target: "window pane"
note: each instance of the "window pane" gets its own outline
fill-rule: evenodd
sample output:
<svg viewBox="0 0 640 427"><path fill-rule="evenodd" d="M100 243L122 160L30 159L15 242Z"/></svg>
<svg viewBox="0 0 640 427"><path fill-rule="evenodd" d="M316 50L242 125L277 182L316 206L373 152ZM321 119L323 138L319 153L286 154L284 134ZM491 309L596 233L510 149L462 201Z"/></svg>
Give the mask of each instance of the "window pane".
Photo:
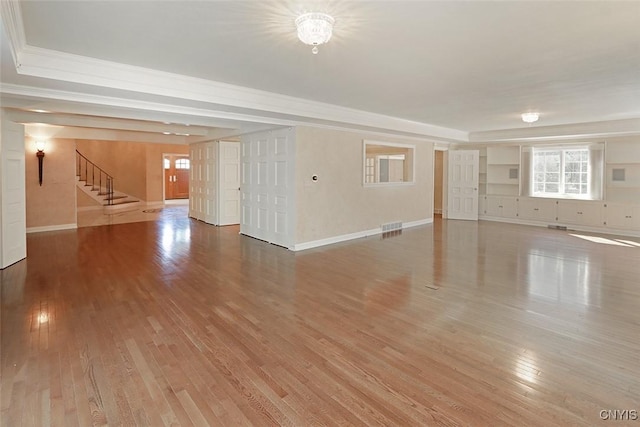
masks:
<svg viewBox="0 0 640 427"><path fill-rule="evenodd" d="M546 157L546 170L548 171L555 172L559 171L560 167L560 156L552 155L550 155Z"/></svg>
<svg viewBox="0 0 640 427"><path fill-rule="evenodd" d="M579 172L580 170L580 163L568 162L569 163L565 163L565 172Z"/></svg>
<svg viewBox="0 0 640 427"><path fill-rule="evenodd" d="M559 188L558 184L547 184L545 185L545 189L544 191L548 193L557 193L559 192Z"/></svg>
<svg viewBox="0 0 640 427"><path fill-rule="evenodd" d="M545 180L546 182L559 183L560 175L559 173L546 173L545 176Z"/></svg>
<svg viewBox="0 0 640 427"><path fill-rule="evenodd" d="M190 167L190 163L189 159L186 159L182 158L177 160L176 159L175 165L176 169L189 169Z"/></svg>
<svg viewBox="0 0 640 427"><path fill-rule="evenodd" d="M565 187L565 193L572 194L579 194L580 189L580 185L578 184L566 184Z"/></svg>
<svg viewBox="0 0 640 427"><path fill-rule="evenodd" d="M581 181L581 174L577 173L566 173L565 176L565 183L580 183Z"/></svg>
<svg viewBox="0 0 640 427"><path fill-rule="evenodd" d="M545 164L544 163L544 156L537 155L535 156L534 165L534 171L537 172L543 172Z"/></svg>

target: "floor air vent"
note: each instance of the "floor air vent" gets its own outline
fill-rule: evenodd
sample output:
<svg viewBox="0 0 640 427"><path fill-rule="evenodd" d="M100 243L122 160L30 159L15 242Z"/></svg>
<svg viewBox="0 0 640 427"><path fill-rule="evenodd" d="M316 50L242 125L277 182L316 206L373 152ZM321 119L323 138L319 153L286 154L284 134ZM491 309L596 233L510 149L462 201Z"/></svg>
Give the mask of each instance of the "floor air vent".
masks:
<svg viewBox="0 0 640 427"><path fill-rule="evenodd" d="M567 227L566 226L554 225L549 224L548 227L549 228L551 229L562 230L566 231L567 229Z"/></svg>

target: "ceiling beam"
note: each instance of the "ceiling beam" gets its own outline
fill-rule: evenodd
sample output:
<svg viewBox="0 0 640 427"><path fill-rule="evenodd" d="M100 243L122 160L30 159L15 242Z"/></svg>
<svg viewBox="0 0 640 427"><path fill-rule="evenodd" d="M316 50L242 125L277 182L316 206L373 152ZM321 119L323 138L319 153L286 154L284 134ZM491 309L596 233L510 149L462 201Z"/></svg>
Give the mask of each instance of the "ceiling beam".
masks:
<svg viewBox="0 0 640 427"><path fill-rule="evenodd" d="M600 138L616 136L623 136L640 135L640 119L636 118L629 119L582 123L547 126L535 126L524 128L499 130L493 131L471 132L469 138L469 143L515 142L526 141L540 141L595 138Z"/></svg>

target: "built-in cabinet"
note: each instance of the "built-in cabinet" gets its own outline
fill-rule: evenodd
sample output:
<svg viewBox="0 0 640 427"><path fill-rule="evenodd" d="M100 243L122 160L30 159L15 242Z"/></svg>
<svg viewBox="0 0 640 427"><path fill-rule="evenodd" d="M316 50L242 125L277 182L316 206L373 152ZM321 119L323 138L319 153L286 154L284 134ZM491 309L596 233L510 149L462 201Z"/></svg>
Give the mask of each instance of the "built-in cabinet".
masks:
<svg viewBox="0 0 640 427"><path fill-rule="evenodd" d="M517 214L517 205L516 198L503 196L490 196L485 196L486 204L486 214L487 216L503 218L516 218Z"/></svg>
<svg viewBox="0 0 640 427"><path fill-rule="evenodd" d="M605 225L604 216L604 205L602 201L567 200L563 199L558 201L557 206L557 222L561 225L577 225L589 227L601 227Z"/></svg>
<svg viewBox="0 0 640 427"><path fill-rule="evenodd" d="M640 205L599 201L555 199L527 197L499 196L485 195L480 197L480 219L546 226L559 226L571 229L584 230L616 234L640 235Z"/></svg>
<svg viewBox="0 0 640 427"><path fill-rule="evenodd" d="M479 189L478 194L482 196L487 194L487 147L479 149Z"/></svg>
<svg viewBox="0 0 640 427"><path fill-rule="evenodd" d="M521 197L516 199L518 217L524 220L537 221L552 223L557 220L557 215L556 210L558 201L553 199Z"/></svg>
<svg viewBox="0 0 640 427"><path fill-rule="evenodd" d="M612 202L624 202L634 200L640 204L640 142L636 141L626 141L607 144L606 149L605 188L606 200Z"/></svg>
<svg viewBox="0 0 640 427"><path fill-rule="evenodd" d="M480 151L479 184L479 218L483 219L543 226L551 225L583 230L616 234L640 235L640 140L636 138L622 138L606 142L604 153L604 200L595 201L591 200L561 199L521 196L522 186L521 173L529 171L528 167L522 167L523 147L502 145L478 147Z"/></svg>
<svg viewBox="0 0 640 427"><path fill-rule="evenodd" d="M504 147L486 147L486 195L506 195L515 196L519 195L520 183L519 175L520 171L520 146L508 146Z"/></svg>
<svg viewBox="0 0 640 427"><path fill-rule="evenodd" d="M620 230L640 230L640 206L616 203L605 203L606 217L606 225L608 228Z"/></svg>

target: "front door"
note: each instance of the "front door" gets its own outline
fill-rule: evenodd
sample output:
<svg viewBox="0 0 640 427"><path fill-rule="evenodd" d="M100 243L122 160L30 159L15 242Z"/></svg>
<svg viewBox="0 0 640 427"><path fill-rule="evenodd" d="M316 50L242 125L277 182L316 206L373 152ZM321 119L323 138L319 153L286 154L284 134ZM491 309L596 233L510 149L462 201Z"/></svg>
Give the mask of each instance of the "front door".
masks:
<svg viewBox="0 0 640 427"><path fill-rule="evenodd" d="M189 199L189 183L190 161L188 155L164 155L163 161L164 165L165 195L165 200L180 199Z"/></svg>
<svg viewBox="0 0 640 427"><path fill-rule="evenodd" d="M479 150L449 150L448 175L448 210L447 219L453 219L474 220L478 220L478 192L479 170Z"/></svg>

